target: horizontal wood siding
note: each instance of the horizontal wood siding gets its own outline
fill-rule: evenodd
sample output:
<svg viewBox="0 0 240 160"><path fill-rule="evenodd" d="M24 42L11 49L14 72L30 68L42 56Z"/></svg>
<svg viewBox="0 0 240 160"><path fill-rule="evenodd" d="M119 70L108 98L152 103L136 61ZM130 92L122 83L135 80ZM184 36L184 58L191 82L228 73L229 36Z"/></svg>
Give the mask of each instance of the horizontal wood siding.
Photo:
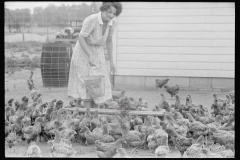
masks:
<svg viewBox="0 0 240 160"><path fill-rule="evenodd" d="M123 2L123 11L117 19L118 23L116 35L116 59L117 75L152 76L167 76L200 77L219 77L234 78L235 68L235 3L231 2L144 2Z"/></svg>

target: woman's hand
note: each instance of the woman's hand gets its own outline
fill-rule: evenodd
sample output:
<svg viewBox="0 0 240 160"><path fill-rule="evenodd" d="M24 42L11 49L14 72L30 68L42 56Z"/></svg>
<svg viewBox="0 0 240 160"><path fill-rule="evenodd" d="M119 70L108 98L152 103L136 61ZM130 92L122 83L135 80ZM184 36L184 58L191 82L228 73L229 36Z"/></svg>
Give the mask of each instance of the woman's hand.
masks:
<svg viewBox="0 0 240 160"><path fill-rule="evenodd" d="M106 44L106 39L107 38L103 37L98 40L91 40L88 38L86 39L86 43L90 44L88 45L98 46L102 46Z"/></svg>
<svg viewBox="0 0 240 160"><path fill-rule="evenodd" d="M110 73L113 75L115 75L115 67L113 62L110 62Z"/></svg>

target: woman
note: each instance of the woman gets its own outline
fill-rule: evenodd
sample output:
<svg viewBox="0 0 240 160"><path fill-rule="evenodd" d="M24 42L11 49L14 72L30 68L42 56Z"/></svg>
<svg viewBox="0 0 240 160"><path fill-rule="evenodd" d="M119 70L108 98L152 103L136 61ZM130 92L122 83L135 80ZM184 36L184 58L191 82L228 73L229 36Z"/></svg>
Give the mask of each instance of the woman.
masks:
<svg viewBox="0 0 240 160"><path fill-rule="evenodd" d="M75 98L90 99L90 98L86 93L86 89L84 85L84 77L91 75L105 75L105 95L102 97L98 97L93 99L96 104L101 104L107 100L112 98L112 94L111 85L107 69L105 57L104 52L104 45L106 44L107 51L110 59L111 72L114 73L115 69L113 61L112 52L113 45L112 44L112 37L116 24L115 17L119 16L122 11L122 6L120 2L104 2L100 8L100 12L96 14L91 15L85 18L78 40L74 48L72 57L71 61L69 77L68 90L68 96Z"/></svg>

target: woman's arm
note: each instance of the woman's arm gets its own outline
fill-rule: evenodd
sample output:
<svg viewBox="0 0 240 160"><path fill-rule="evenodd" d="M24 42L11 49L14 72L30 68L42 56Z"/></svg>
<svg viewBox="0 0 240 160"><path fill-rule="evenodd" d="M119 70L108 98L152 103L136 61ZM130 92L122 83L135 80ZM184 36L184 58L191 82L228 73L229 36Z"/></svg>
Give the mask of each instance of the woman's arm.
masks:
<svg viewBox="0 0 240 160"><path fill-rule="evenodd" d="M85 37L81 35L79 35L79 41L78 39L80 46L81 46L83 50L86 54L88 57L89 61L89 65L92 66L96 66L91 62L90 57L91 51L88 50L90 49L88 49L86 44Z"/></svg>
<svg viewBox="0 0 240 160"><path fill-rule="evenodd" d="M110 62L114 62L113 61L112 53L113 49L112 36L108 36L106 43L106 47L109 58L110 58Z"/></svg>
<svg viewBox="0 0 240 160"><path fill-rule="evenodd" d="M111 71L112 71L114 75L115 73L115 66L114 66L112 53L113 49L112 36L108 36L107 38L106 45L107 52L110 60Z"/></svg>
<svg viewBox="0 0 240 160"><path fill-rule="evenodd" d="M88 50L87 45L85 39L85 37L81 35L79 35L79 39L78 40L80 45L85 53L86 53L89 59L91 52Z"/></svg>

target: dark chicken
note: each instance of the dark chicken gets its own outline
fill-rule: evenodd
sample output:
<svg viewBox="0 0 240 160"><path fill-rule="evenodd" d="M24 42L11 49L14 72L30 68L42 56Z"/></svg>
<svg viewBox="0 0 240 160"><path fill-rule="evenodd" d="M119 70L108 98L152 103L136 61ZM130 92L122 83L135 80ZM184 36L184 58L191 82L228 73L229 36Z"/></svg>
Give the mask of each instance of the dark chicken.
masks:
<svg viewBox="0 0 240 160"><path fill-rule="evenodd" d="M166 85L163 87L167 89L166 90L171 96L172 97L177 94L178 94L179 88L179 86L178 85L174 86L170 86Z"/></svg>
<svg viewBox="0 0 240 160"><path fill-rule="evenodd" d="M168 83L169 79L167 77L166 79L160 80L161 79L156 79L155 82L156 82L155 86L159 88L161 88Z"/></svg>

